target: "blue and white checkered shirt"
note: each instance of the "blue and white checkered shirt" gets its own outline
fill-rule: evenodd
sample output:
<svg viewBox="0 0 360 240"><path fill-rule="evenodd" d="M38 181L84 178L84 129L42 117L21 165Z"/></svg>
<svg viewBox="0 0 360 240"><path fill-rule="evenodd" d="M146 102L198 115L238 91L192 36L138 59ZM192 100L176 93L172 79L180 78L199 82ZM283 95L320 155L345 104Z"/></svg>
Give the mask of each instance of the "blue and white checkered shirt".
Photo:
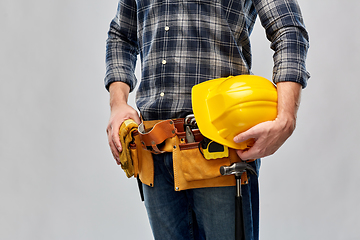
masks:
<svg viewBox="0 0 360 240"><path fill-rule="evenodd" d="M140 53L142 70L142 79L136 97L136 103L144 120L166 119L183 117L192 112L191 101L191 87L206 80L232 75L251 74L251 58L250 35L258 14L274 52L274 62L273 79L274 83L282 81L291 81L300 83L305 88L309 76L306 70L305 62L308 45L308 35L305 28L299 7L296 0L120 0L116 16L111 23L107 41L106 62L107 70L105 80L106 89L112 82L119 81L127 83L133 91L137 82L134 72L138 52Z"/></svg>

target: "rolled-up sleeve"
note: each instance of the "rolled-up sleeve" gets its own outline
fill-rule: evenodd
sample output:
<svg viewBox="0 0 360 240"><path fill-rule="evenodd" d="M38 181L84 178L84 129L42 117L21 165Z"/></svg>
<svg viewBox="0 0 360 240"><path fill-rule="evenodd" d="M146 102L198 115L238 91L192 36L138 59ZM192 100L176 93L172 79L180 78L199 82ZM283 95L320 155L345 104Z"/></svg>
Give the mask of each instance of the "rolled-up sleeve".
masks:
<svg viewBox="0 0 360 240"><path fill-rule="evenodd" d="M137 31L137 27L136 4L135 0L120 0L118 6L116 17L111 22L106 43L106 75L104 81L106 89L108 90L111 83L120 81L129 84L131 92L135 88L137 81L135 74L135 69L138 51Z"/></svg>
<svg viewBox="0 0 360 240"><path fill-rule="evenodd" d="M309 45L309 38L303 20L299 5L296 0L255 0L253 1L259 16L262 25L265 29L267 37L271 43L271 47L274 51L273 60L274 60L273 79L274 83L288 81L300 83L304 89L310 76L311 75L307 72L305 62Z"/></svg>

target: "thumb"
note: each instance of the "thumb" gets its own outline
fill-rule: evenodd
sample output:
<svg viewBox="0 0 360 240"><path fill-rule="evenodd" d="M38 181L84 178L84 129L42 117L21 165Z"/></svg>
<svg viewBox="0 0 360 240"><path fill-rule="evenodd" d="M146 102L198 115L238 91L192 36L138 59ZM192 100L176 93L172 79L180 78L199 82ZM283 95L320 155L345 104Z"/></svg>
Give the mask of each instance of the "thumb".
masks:
<svg viewBox="0 0 360 240"><path fill-rule="evenodd" d="M139 115L136 114L133 119L138 125L141 123L141 119L140 119Z"/></svg>

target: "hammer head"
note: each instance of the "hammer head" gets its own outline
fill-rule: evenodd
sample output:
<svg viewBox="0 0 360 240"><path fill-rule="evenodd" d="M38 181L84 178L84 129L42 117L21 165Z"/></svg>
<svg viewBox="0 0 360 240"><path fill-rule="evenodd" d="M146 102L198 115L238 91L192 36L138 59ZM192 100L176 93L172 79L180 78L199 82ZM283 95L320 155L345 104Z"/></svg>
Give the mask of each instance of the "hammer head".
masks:
<svg viewBox="0 0 360 240"><path fill-rule="evenodd" d="M236 162L229 166L221 166L220 169L220 173L223 175L232 175L232 174L236 175L240 175L244 172L247 171L252 174L257 175L257 174L254 168L249 164L245 162Z"/></svg>

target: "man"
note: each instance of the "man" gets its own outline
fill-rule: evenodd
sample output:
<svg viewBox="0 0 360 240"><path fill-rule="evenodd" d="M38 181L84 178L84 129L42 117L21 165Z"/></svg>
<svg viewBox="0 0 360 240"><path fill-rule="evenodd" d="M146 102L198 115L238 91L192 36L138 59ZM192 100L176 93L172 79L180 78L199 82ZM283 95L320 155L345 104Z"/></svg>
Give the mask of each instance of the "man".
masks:
<svg viewBox="0 0 360 240"><path fill-rule="evenodd" d="M128 96L137 83L134 73L137 54L141 55L142 77L136 97L137 106L144 121L182 118L191 113L191 88L196 84L212 79L251 73L251 60L250 35L258 15L274 51L274 68L273 81L277 85L278 97L278 115L275 120L259 124L245 132L239 134L234 138L234 142L241 142L251 138L255 139L255 144L247 151L238 150L237 154L242 160L257 159L253 164L258 172L261 158L272 154L282 145L295 129L297 111L299 106L301 89L305 87L309 76L305 67L305 62L308 45L308 38L299 7L296 0L225 0L212 1L204 0L165 1L152 0L120 0L116 17L112 21L108 37L106 57L107 69L105 84L110 93L111 115L107 129L109 145L116 161L120 165L119 154L122 150L118 134L120 126L125 119L132 119L139 124L141 121L137 111L127 104ZM145 204L155 239L234 239L234 186L192 189L178 192L174 191L172 157L169 153L153 155L155 172L155 187L144 186ZM248 184L243 186L243 197L246 240L258 239L259 226L258 179L252 175Z"/></svg>

